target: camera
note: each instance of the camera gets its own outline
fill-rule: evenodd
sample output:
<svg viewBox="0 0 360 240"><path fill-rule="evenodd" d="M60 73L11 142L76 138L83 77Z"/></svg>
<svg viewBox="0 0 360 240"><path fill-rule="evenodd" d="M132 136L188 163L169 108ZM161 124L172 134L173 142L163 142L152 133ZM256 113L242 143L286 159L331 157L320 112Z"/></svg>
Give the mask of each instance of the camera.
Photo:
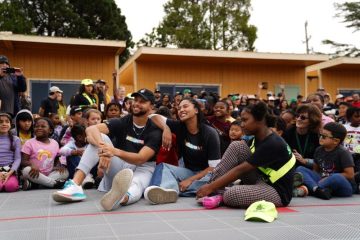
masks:
<svg viewBox="0 0 360 240"><path fill-rule="evenodd" d="M1 70L5 73L10 74L14 74L15 72L21 70L19 68L15 68L7 67L9 68L4 68Z"/></svg>

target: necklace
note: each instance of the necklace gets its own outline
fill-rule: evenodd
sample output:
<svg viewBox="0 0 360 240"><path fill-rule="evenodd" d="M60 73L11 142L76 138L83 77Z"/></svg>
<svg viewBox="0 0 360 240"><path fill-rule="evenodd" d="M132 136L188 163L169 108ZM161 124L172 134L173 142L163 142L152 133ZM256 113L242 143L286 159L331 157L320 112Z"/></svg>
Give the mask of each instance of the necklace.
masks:
<svg viewBox="0 0 360 240"><path fill-rule="evenodd" d="M147 125L147 123L145 126L141 127L137 126L134 122L133 125L133 130L135 134L136 136L137 134L137 137L141 136L145 129L146 129Z"/></svg>

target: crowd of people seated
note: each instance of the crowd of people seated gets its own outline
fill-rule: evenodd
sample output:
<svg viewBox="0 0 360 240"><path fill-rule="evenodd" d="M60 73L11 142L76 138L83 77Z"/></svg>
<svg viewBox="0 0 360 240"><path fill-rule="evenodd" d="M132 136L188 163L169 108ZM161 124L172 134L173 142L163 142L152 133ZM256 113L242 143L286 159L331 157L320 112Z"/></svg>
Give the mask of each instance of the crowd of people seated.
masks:
<svg viewBox="0 0 360 240"><path fill-rule="evenodd" d="M100 80L83 79L78 92L70 101L70 105L66 106L62 90L55 86L50 87L48 97L42 101L38 112L32 112L18 104L12 104L12 109L1 107L0 120L0 190L7 192L24 191L42 188L58 189L52 195L55 202L77 202L87 198L85 189L95 188L105 193L100 202L104 210L111 210L136 202L143 197L151 204L175 203L179 197L196 197L200 205L209 208L217 207L221 204L232 207L246 207L259 200L269 201L278 206L287 206L293 197L305 197L309 195L328 200L334 197L350 197L359 191L360 174L360 99L357 93L348 98L338 94L333 104L328 93L321 89L314 93L291 100L287 99L283 91L276 96L270 92L264 100L255 95L232 94L222 98L216 94L204 92L194 93L187 89L174 95L144 89L127 95L125 87L116 88L112 97L107 93L106 81ZM0 64L8 68L8 59L0 57ZM9 73L2 72L1 78L6 78Z"/></svg>

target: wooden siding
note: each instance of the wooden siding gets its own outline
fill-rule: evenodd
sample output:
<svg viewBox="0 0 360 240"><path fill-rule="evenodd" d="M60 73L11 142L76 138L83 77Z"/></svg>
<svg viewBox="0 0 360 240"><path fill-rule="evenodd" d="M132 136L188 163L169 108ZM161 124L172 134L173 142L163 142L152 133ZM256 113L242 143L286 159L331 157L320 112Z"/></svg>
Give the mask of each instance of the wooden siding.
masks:
<svg viewBox="0 0 360 240"><path fill-rule="evenodd" d="M268 90L261 90L261 97L265 97L267 91L274 91L277 84L298 85L304 94L304 86L305 70L303 66L294 66L270 65L228 64L215 64L193 63L152 62L142 61L137 61L138 73L138 89L143 88L154 89L157 82L167 83L198 84L208 84L221 85L221 96L225 96L230 93L238 92L248 94L252 94L257 93L258 82L268 82L269 86Z"/></svg>
<svg viewBox="0 0 360 240"><path fill-rule="evenodd" d="M321 74L323 85L327 92L329 92L333 97L338 93L338 89L340 88L353 89L360 89L360 71L355 69L335 69L329 68L331 69L323 69L321 73Z"/></svg>
<svg viewBox="0 0 360 240"><path fill-rule="evenodd" d="M68 81L80 80L85 78L89 78L96 80L100 78L106 80L109 86L109 93L113 92L112 73L115 68L115 56L113 51L102 50L100 47L87 47L64 46L60 45L53 47L37 45L33 47L26 47L14 45L12 49L8 49L0 48L0 54L4 54L9 57L11 65L14 66L23 68L25 76L29 79L40 80Z"/></svg>

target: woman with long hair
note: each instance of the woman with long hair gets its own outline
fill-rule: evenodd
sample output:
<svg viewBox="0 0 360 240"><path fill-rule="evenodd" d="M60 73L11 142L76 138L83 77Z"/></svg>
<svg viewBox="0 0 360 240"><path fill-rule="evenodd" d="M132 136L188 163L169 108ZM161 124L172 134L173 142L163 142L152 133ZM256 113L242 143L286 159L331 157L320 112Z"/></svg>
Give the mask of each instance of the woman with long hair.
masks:
<svg viewBox="0 0 360 240"><path fill-rule="evenodd" d="M77 106L80 107L84 109L90 108L94 108L97 109L98 107L96 101L93 83L94 82L90 79L83 79L79 88L79 93L75 96L72 107L73 106Z"/></svg>
<svg viewBox="0 0 360 240"><path fill-rule="evenodd" d="M168 119L156 114L150 116L154 123L163 130L163 147L170 148L171 146L172 133L176 134L179 153L183 160L184 168L163 163L157 165L150 184L144 193L145 198L152 204L156 204L171 203L176 201L179 196L195 196L197 189L208 181L209 179L207 174L215 167L220 160L220 146L219 137L215 130L204 122L202 113L199 105L197 101L191 98L185 98L180 101L178 108L178 112L180 121Z"/></svg>

